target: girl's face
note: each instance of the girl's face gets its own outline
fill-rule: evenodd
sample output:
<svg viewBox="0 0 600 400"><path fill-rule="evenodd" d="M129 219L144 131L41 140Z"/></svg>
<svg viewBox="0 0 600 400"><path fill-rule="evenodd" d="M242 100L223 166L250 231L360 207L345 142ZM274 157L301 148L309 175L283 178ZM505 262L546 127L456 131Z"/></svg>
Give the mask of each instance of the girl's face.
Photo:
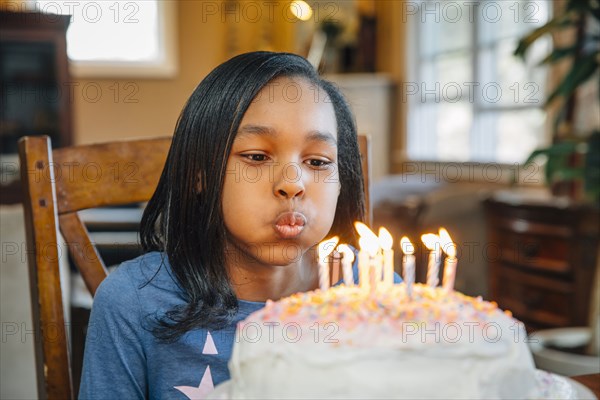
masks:
<svg viewBox="0 0 600 400"><path fill-rule="evenodd" d="M287 265L298 260L305 252L324 238L332 226L340 188L337 164L337 125L333 106L324 91L301 78L278 78L262 89L247 110L242 120L229 157L223 191L223 206L224 220L228 235L227 255L229 264L256 262L266 265Z"/></svg>

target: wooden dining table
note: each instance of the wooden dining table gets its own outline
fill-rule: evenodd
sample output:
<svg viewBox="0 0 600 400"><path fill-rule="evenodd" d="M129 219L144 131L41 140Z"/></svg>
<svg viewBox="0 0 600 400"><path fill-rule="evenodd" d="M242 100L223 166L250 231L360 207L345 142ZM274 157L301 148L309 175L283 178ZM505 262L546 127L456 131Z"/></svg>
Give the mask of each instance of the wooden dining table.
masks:
<svg viewBox="0 0 600 400"><path fill-rule="evenodd" d="M600 374L590 374L586 375L582 375L569 377L572 379L582 384L591 390L598 400L600 398Z"/></svg>

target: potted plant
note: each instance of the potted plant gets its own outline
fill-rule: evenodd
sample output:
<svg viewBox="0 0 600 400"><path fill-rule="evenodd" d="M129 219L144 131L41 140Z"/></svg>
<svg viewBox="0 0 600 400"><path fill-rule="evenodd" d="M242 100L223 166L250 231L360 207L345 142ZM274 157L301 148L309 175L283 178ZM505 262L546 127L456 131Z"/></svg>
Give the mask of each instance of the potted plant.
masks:
<svg viewBox="0 0 600 400"><path fill-rule="evenodd" d="M520 40L514 54L523 59L531 45L543 36L570 28L575 30L573 42L565 46L554 48L552 52L541 61L541 65L549 65L570 58L572 62L570 68L547 97L545 108L562 98L562 103L553 126L553 140L550 146L533 151L524 164L529 164L542 155L547 157L545 168L546 182L555 194L577 196L576 190L577 182L583 182L585 198L597 202L600 198L600 127L596 126L586 132L575 132L574 123L577 108L577 89L592 79L598 80L598 72L600 68L600 32L593 33L590 27L600 23L600 2L596 0L567 0L565 12L558 15ZM596 95L600 95L599 89Z"/></svg>
<svg viewBox="0 0 600 400"><path fill-rule="evenodd" d="M572 42L556 48L542 60L540 64L550 65L568 59L572 60L570 67L547 97L545 108L561 99L562 103L558 111L553 127L553 139L550 146L533 151L524 164L529 164L542 155L546 156L545 174L546 182L555 194L577 197L581 194L576 188L583 183L583 199L599 204L600 200L600 127L596 125L584 132L577 132L574 121L578 108L576 93L578 89L591 80L595 80L596 94L600 99L600 91L598 73L600 69L600 0L567 0L565 10L545 24L527 35L520 40L514 54L519 57L524 58L530 46L544 35L561 32L567 29L575 29ZM590 316L590 328L572 328L581 329L587 336L587 348L584 354L573 354L567 345L561 351L549 348L541 343L532 346L536 363L540 363L540 358L543 354L547 359L543 362L556 361L561 368L569 368L579 371L588 364L597 366L598 346L600 339L600 320L596 303L600 292L600 287L596 283L592 303L592 312ZM563 340L567 331L573 334L572 330L565 328L565 332L558 330L541 331L545 334ZM596 282L600 273L597 269L596 274ZM600 113L597 108L591 112Z"/></svg>

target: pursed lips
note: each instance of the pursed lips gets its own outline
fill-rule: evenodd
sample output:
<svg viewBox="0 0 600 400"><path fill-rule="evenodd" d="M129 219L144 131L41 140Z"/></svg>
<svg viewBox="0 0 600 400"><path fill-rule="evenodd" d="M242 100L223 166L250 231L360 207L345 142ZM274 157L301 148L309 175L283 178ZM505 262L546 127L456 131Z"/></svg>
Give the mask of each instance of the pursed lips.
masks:
<svg viewBox="0 0 600 400"><path fill-rule="evenodd" d="M281 238L285 239L289 239L294 238L300 235L303 230L307 220L303 213L297 212L288 211L280 214L276 219L274 223L274 228L276 232Z"/></svg>

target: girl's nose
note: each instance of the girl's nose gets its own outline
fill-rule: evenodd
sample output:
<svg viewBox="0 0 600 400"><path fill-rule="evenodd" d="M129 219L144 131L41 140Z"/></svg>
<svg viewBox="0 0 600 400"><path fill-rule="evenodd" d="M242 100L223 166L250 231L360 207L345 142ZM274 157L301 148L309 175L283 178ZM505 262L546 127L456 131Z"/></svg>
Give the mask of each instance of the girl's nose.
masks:
<svg viewBox="0 0 600 400"><path fill-rule="evenodd" d="M284 168L279 178L274 185L274 192L275 196L285 199L290 199L303 196L305 192L305 188L301 168Z"/></svg>

